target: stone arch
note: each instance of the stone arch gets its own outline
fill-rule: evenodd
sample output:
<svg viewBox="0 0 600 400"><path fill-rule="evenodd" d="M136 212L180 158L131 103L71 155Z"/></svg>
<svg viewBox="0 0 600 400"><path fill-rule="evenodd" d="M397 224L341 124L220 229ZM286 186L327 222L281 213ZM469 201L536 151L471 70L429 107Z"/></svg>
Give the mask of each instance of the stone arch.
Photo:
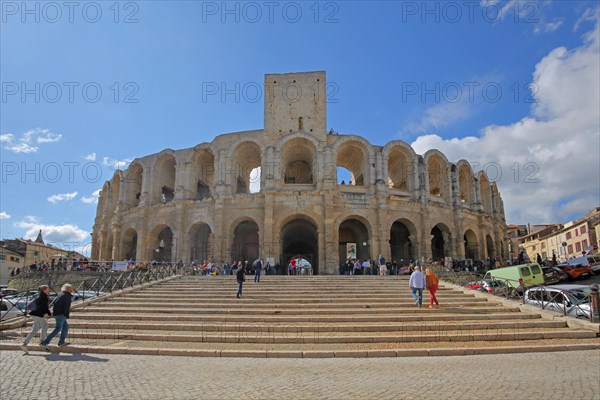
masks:
<svg viewBox="0 0 600 400"><path fill-rule="evenodd" d="M370 181L370 158L369 145L364 139L360 140L355 135L348 138L337 142L334 147L334 153L336 156L336 168L343 168L349 171L350 175L350 182L347 184L361 186L369 185Z"/></svg>
<svg viewBox="0 0 600 400"><path fill-rule="evenodd" d="M121 244L120 248L122 253L120 259L130 259L137 260L137 251L138 235L136 229L132 228L128 228L122 235Z"/></svg>
<svg viewBox="0 0 600 400"><path fill-rule="evenodd" d="M142 187L144 176L144 171L143 167L140 163L134 162L129 167L125 175L124 186L125 193L124 200L124 207L126 210L132 208L137 207L140 203L142 192Z"/></svg>
<svg viewBox="0 0 600 400"><path fill-rule="evenodd" d="M478 260L480 258L479 247L479 243L476 233L471 229L467 229L463 236L464 246L464 250L465 258L468 259Z"/></svg>
<svg viewBox="0 0 600 400"><path fill-rule="evenodd" d="M356 257L361 260L372 258L371 247L372 228L368 220L362 216L356 215L351 215L342 219L340 223L337 226L339 250L339 258L340 262L347 260L347 245L350 243L356 243Z"/></svg>
<svg viewBox="0 0 600 400"><path fill-rule="evenodd" d="M316 154L317 148L315 144L304 136L296 136L284 142L281 148L280 162L282 167L281 174L284 184L315 184L314 167L316 163Z"/></svg>
<svg viewBox="0 0 600 400"><path fill-rule="evenodd" d="M427 172L428 192L431 197L438 198L448 202L450 197L449 174L449 163L444 154L434 149L427 152L424 157L424 161Z"/></svg>
<svg viewBox="0 0 600 400"><path fill-rule="evenodd" d="M451 231L445 223L439 223L434 225L430 232L431 238L431 249L432 259L436 261L442 260L446 257L450 257L452 253L451 245L452 243L452 238Z"/></svg>
<svg viewBox="0 0 600 400"><path fill-rule="evenodd" d="M215 158L212 150L208 147L196 147L191 159L190 174L191 180L190 184L191 198L198 200L206 199L211 196L214 190Z"/></svg>
<svg viewBox="0 0 600 400"><path fill-rule="evenodd" d="M287 267L289 259L299 256L309 261L313 268L313 273L318 273L319 251L319 231L318 224L310 217L302 214L298 214L293 217L288 218L286 222L281 225L281 229L279 234L280 240L280 264Z"/></svg>
<svg viewBox="0 0 600 400"><path fill-rule="evenodd" d="M260 171L257 176L255 172L262 167L262 151L260 145L256 141L247 140L238 144L235 148L230 159L233 163L233 169L235 178L233 183L234 187L233 193L256 193L260 191Z"/></svg>
<svg viewBox="0 0 600 400"><path fill-rule="evenodd" d="M474 183L474 177L472 169L469 163L465 160L460 160L457 164L458 169L459 197L460 201L462 205L470 207L475 202Z"/></svg>
<svg viewBox="0 0 600 400"><path fill-rule="evenodd" d="M399 218L392 222L390 229L390 236L389 240L391 261L396 261L400 265L407 265L410 261L417 258L418 248L418 232L415 224L411 221L405 218Z"/></svg>
<svg viewBox="0 0 600 400"><path fill-rule="evenodd" d="M162 261L171 262L174 254L173 251L173 241L174 237L173 232L170 226L166 224L158 224L150 232L148 243L149 245L149 253L153 255L150 258L160 262Z"/></svg>
<svg viewBox="0 0 600 400"><path fill-rule="evenodd" d="M480 199L483 209L487 214L491 214L492 210L492 202L491 187L488 180L487 176L484 171L480 171L477 176L479 184Z"/></svg>
<svg viewBox="0 0 600 400"><path fill-rule="evenodd" d="M491 235L487 234L486 237L486 246L487 256L488 258L495 257L496 253L495 248L494 241Z"/></svg>
<svg viewBox="0 0 600 400"><path fill-rule="evenodd" d="M260 256L259 248L260 240L258 223L253 218L245 217L238 220L240 222L234 222L231 235L231 240L230 259L238 261L248 261L250 263Z"/></svg>
<svg viewBox="0 0 600 400"><path fill-rule="evenodd" d="M384 167L387 172L387 177L386 183L389 188L411 191L415 189L415 179L417 168L416 155L411 147L407 144L401 141L395 141L387 144L383 149Z"/></svg>
<svg viewBox="0 0 600 400"><path fill-rule="evenodd" d="M190 227L188 234L190 246L189 245L190 253L190 260L194 260L201 263L205 260L211 261L213 256L212 251L213 237L212 230L209 224L203 221L197 221Z"/></svg>
<svg viewBox="0 0 600 400"><path fill-rule="evenodd" d="M174 200L175 192L176 170L176 159L172 153L168 152L159 156L155 163L153 168L154 182L156 186L153 197L153 201L156 203L168 203Z"/></svg>

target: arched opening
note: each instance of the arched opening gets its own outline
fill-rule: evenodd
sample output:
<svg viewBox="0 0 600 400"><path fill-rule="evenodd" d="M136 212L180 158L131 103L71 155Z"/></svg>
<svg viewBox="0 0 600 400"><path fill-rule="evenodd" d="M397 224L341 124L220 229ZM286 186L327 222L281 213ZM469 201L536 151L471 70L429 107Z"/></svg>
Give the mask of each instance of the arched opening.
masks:
<svg viewBox="0 0 600 400"><path fill-rule="evenodd" d="M174 200L175 192L175 185L176 163L175 158L170 155L165 155L158 160L155 166L155 181L157 184L157 189L154 200L160 203L165 204Z"/></svg>
<svg viewBox="0 0 600 400"><path fill-rule="evenodd" d="M431 246L432 258L434 261L438 261L450 256L451 244L451 234L449 228L445 225L441 223L434 226L431 231Z"/></svg>
<svg viewBox="0 0 600 400"><path fill-rule="evenodd" d="M427 160L427 169L429 184L429 192L431 196L440 198L445 200L449 197L448 186L448 171L446 163L439 155L434 154Z"/></svg>
<svg viewBox="0 0 600 400"><path fill-rule="evenodd" d="M125 209L128 209L136 207L139 205L141 197L143 174L143 169L141 165L136 163L131 165L128 169L125 180L125 203L124 205Z"/></svg>
<svg viewBox="0 0 600 400"><path fill-rule="evenodd" d="M341 185L352 185L353 174L347 169L343 167L337 167L337 183Z"/></svg>
<svg viewBox="0 0 600 400"><path fill-rule="evenodd" d="M150 242L150 250L153 255L153 259L160 262L164 261L171 262L172 260L173 232L169 226L162 225L153 229Z"/></svg>
<svg viewBox="0 0 600 400"><path fill-rule="evenodd" d="M465 258L468 259L479 260L479 247L478 240L476 234L470 229L465 232L464 237L464 242Z"/></svg>
<svg viewBox="0 0 600 400"><path fill-rule="evenodd" d="M214 186L214 154L208 149L199 149L195 151L192 161L192 195L194 200L202 200L210 197Z"/></svg>
<svg viewBox="0 0 600 400"><path fill-rule="evenodd" d="M367 154L362 143L355 141L347 141L341 145L337 153L336 162L336 168L343 167L351 173L347 184L362 186L369 182L366 182L368 159ZM341 181L338 177L338 182L342 182Z"/></svg>
<svg viewBox="0 0 600 400"><path fill-rule="evenodd" d="M233 240L230 260L247 261L251 262L259 257L259 226L253 221L247 220L238 224L234 230L233 235Z"/></svg>
<svg viewBox="0 0 600 400"><path fill-rule="evenodd" d="M131 259L136 260L137 254L137 246L138 238L137 231L132 228L128 228L123 235L121 249L123 256L120 258L128 260Z"/></svg>
<svg viewBox="0 0 600 400"><path fill-rule="evenodd" d="M488 258L492 258L496 256L495 251L494 242L491 236L490 235L486 235L486 244L487 256Z"/></svg>
<svg viewBox="0 0 600 400"><path fill-rule="evenodd" d="M308 260L312 268L313 275L318 273L318 234L317 227L311 222L305 219L294 219L284 225L281 231L281 265L286 267L292 258Z"/></svg>
<svg viewBox="0 0 600 400"><path fill-rule="evenodd" d="M488 180L485 174L482 173L480 176L479 181L481 201L483 209L486 213L491 213L492 211L491 188Z"/></svg>
<svg viewBox="0 0 600 400"><path fill-rule="evenodd" d="M397 220L392 225L390 231L390 252L392 261L396 261L400 266L407 265L410 261L415 259L416 241L416 231L413 225L409 221L401 220Z"/></svg>
<svg viewBox="0 0 600 400"><path fill-rule="evenodd" d="M200 262L207 261L211 261L212 257L211 251L212 245L212 232L209 225L203 222L195 223L190 230L190 260Z"/></svg>
<svg viewBox="0 0 600 400"><path fill-rule="evenodd" d="M260 182L261 176L260 172L261 162L261 149L255 142L243 142L237 146L234 152L233 157L235 176L234 184L235 186L235 193L242 194L251 194L260 192Z"/></svg>
<svg viewBox="0 0 600 400"><path fill-rule="evenodd" d="M473 175L471 169L469 165L464 163L459 165L459 183L460 199L462 205L469 206L473 203Z"/></svg>
<svg viewBox="0 0 600 400"><path fill-rule="evenodd" d="M369 232L366 226L360 221L356 219L347 219L339 225L339 258L340 262L347 259L354 257L361 260L369 259L371 258L370 249Z"/></svg>
<svg viewBox="0 0 600 400"><path fill-rule="evenodd" d="M415 170L411 155L409 154L407 150L399 146L396 146L391 149L388 155L388 187L400 190L411 190L412 186L410 183Z"/></svg>
<svg viewBox="0 0 600 400"><path fill-rule="evenodd" d="M316 150L312 142L303 138L294 138L285 143L282 150L282 159L284 184L314 184L314 177L313 167L315 160L315 154Z"/></svg>

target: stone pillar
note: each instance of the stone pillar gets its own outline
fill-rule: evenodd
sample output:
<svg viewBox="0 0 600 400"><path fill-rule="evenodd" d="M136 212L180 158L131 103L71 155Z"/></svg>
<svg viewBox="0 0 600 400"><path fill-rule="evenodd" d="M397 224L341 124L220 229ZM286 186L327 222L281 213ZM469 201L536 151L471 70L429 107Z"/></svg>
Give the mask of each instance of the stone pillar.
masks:
<svg viewBox="0 0 600 400"><path fill-rule="evenodd" d="M118 260L118 259L121 255L120 249L121 247L121 228L120 224L113 224L112 229L113 239L112 250L112 254L110 255L110 259L113 260Z"/></svg>
<svg viewBox="0 0 600 400"><path fill-rule="evenodd" d="M143 175L141 192L140 201L140 206L144 206L151 205L153 201L152 196L155 184L154 182L153 169L150 167L144 167Z"/></svg>

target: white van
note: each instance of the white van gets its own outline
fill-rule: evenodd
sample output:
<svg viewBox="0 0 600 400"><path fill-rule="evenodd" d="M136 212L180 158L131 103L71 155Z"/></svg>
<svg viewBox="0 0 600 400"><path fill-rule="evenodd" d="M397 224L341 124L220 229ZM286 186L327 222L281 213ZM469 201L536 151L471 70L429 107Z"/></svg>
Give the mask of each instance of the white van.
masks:
<svg viewBox="0 0 600 400"><path fill-rule="evenodd" d="M576 265L591 266L593 273L600 272L600 255L596 254L587 255L566 260L563 264Z"/></svg>

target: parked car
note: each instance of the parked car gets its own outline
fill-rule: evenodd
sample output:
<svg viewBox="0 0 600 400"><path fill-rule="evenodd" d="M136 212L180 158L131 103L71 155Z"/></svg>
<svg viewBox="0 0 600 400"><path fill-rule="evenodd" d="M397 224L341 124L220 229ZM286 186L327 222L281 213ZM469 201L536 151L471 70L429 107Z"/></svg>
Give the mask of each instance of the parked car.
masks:
<svg viewBox="0 0 600 400"><path fill-rule="evenodd" d="M567 274L571 280L575 280L581 277L588 277L593 274L592 270L590 266L578 265L564 264L560 264L556 266Z"/></svg>
<svg viewBox="0 0 600 400"><path fill-rule="evenodd" d="M596 255L588 255L566 260L563 264L576 265L590 266L593 272L600 272L600 255L594 254Z"/></svg>
<svg viewBox="0 0 600 400"><path fill-rule="evenodd" d="M464 287L469 289L485 291L489 293L496 294L503 294L507 292L507 285L503 282L499 280L487 280L483 279L483 280L474 281L467 283Z"/></svg>
<svg viewBox="0 0 600 400"><path fill-rule="evenodd" d="M561 269L555 266L556 267L552 267L557 273L559 277L560 282L564 282L569 280L569 276Z"/></svg>
<svg viewBox="0 0 600 400"><path fill-rule="evenodd" d="M0 298L6 297L13 296L19 293L18 290L10 288L3 288L5 289L0 289Z"/></svg>
<svg viewBox="0 0 600 400"><path fill-rule="evenodd" d="M7 299L0 299L0 320L10 319L11 318L24 315L22 311Z"/></svg>
<svg viewBox="0 0 600 400"><path fill-rule="evenodd" d="M529 289L525 292L524 303L538 306L564 314L577 317L590 317L590 297L589 299L590 290L588 286L582 285L557 285L549 287L538 287Z"/></svg>
<svg viewBox="0 0 600 400"><path fill-rule="evenodd" d="M544 279L546 284L552 284L560 282L560 276L558 272L552 267L548 266L549 267L542 267L542 271L544 275Z"/></svg>
<svg viewBox="0 0 600 400"><path fill-rule="evenodd" d="M514 288L520 288L522 284L526 287L530 287L544 284L544 275L540 266L536 263L529 263L520 265L505 267L488 271L484 276L484 280L489 280L494 278L503 280L508 285Z"/></svg>

